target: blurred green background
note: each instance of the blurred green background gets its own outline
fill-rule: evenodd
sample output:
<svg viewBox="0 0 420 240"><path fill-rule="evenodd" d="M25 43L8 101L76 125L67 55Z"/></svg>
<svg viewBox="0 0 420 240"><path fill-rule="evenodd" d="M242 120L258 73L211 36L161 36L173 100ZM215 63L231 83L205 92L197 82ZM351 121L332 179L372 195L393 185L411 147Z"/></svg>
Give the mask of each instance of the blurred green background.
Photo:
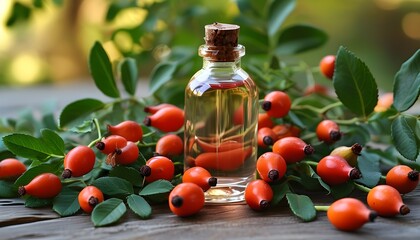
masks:
<svg viewBox="0 0 420 240"><path fill-rule="evenodd" d="M140 73L144 79L148 77L154 66L168 54L173 46L181 45L191 47L194 51L203 43L204 25L214 22L233 22L240 13L234 1L220 0L196 0L172 1L140 0L136 1L124 0L119 1L101 0L0 0L0 85L27 86L38 84L61 84L78 81L86 81L90 79L87 62L90 48L96 40L101 41L112 61L128 56L135 57L139 64ZM346 46L367 64L381 89L385 91L391 90L394 76L403 62L409 58L420 46L420 0L354 0L348 1L326 0L297 0L295 9L285 22L285 27L290 23L308 23L325 31L329 37L327 45L292 57L306 62L309 66L317 66L323 56L336 53L340 45ZM153 26L144 22L146 18L153 18Z"/></svg>

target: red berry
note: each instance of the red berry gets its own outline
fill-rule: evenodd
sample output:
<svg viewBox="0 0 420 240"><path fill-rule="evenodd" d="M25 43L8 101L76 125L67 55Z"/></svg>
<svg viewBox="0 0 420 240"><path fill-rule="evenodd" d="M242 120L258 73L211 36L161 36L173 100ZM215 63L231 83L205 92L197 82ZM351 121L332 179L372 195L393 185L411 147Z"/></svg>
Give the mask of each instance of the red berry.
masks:
<svg viewBox="0 0 420 240"><path fill-rule="evenodd" d="M414 170L407 166L403 165L398 165L393 167L393 168L389 170L386 176L386 184L391 186L397 189L401 194L405 194L410 192L414 190L417 186L419 182L419 172L416 170Z"/></svg>
<svg viewBox="0 0 420 240"><path fill-rule="evenodd" d="M185 183L181 183L176 186L170 193L168 200L169 200L169 206L171 211L176 215L181 217L185 217L193 215L199 212L204 206L205 202L205 198L203 190L197 185L193 183L187 182Z"/></svg>
<svg viewBox="0 0 420 240"><path fill-rule="evenodd" d="M336 57L333 55L328 55L324 57L323 57L320 62L319 65L321 73L328 78L331 79L333 78L334 71L335 67L335 63Z"/></svg>
<svg viewBox="0 0 420 240"><path fill-rule="evenodd" d="M159 139L156 145L155 150L156 154L168 157L177 156L182 154L184 146L183 147L183 142L182 138L175 134L167 134Z"/></svg>
<svg viewBox="0 0 420 240"><path fill-rule="evenodd" d="M266 95L262 104L262 109L265 110L268 115L275 118L281 118L287 115L291 107L291 100L289 96L284 92L280 91L272 91Z"/></svg>
<svg viewBox="0 0 420 240"><path fill-rule="evenodd" d="M114 126L112 125L108 125L107 127L109 132L113 135L118 135L123 137L128 141L136 142L141 140L143 135L143 131L141 125L134 121L128 120L126 120Z"/></svg>
<svg viewBox="0 0 420 240"><path fill-rule="evenodd" d="M62 174L62 178L78 177L82 176L90 172L93 168L95 163L96 157L94 151L90 148L86 146L80 145L70 150L66 155L64 159L64 170Z"/></svg>
<svg viewBox="0 0 420 240"><path fill-rule="evenodd" d="M360 171L356 168L351 167L345 159L339 156L333 156L329 155L321 159L318 164L316 170L317 173L321 178L324 182L330 185L337 185L342 184L350 180L357 179L361 177Z"/></svg>
<svg viewBox="0 0 420 240"><path fill-rule="evenodd" d="M331 144L341 139L342 134L340 131L339 125L335 122L331 120L322 120L317 126L316 130L316 134L319 140L324 142L328 144Z"/></svg>
<svg viewBox="0 0 420 240"><path fill-rule="evenodd" d="M17 179L20 176L26 171L26 166L20 161L16 159L12 158L7 158L9 159L5 159L0 162L0 179L11 180Z"/></svg>
<svg viewBox="0 0 420 240"><path fill-rule="evenodd" d="M368 192L367 198L367 202L370 208L371 208L377 212L379 216L386 217L390 217L395 216L399 214L404 215L409 214L410 210L407 205L404 204L402 198L400 194L396 189L391 186L387 185L377 185Z"/></svg>
<svg viewBox="0 0 420 240"><path fill-rule="evenodd" d="M105 154L109 154L114 152L118 149L120 149L126 146L127 145L127 141L124 137L117 135L111 135L105 138L101 141L96 144L96 148Z"/></svg>
<svg viewBox="0 0 420 240"><path fill-rule="evenodd" d="M126 165L128 165L134 163L138 159L139 155L139 150L135 142L128 141L126 146L120 149L120 151L116 151L115 156L115 164Z"/></svg>
<svg viewBox="0 0 420 240"><path fill-rule="evenodd" d="M183 127L184 121L184 111L181 109L177 107L167 107L157 111L154 115L148 116L144 119L143 123L147 126L151 126L158 129L163 132L173 132L177 131Z"/></svg>
<svg viewBox="0 0 420 240"><path fill-rule="evenodd" d="M27 185L19 187L18 191L19 195L23 196L23 195L27 194L38 198L52 198L56 196L61 192L62 186L61 182L59 177L51 173L42 173L30 181Z"/></svg>
<svg viewBox="0 0 420 240"><path fill-rule="evenodd" d="M301 139L297 137L285 137L276 141L273 146L273 152L274 152L281 155L288 164L294 163L298 162L302 160L307 156L308 156L314 153L314 148L310 145L306 143Z"/></svg>
<svg viewBox="0 0 420 240"><path fill-rule="evenodd" d="M282 178L285 174L287 169L287 166L285 161L282 156L276 153L272 152L266 152L259 157L257 161L257 166L256 164L257 171L262 180L266 181L267 182L272 182L277 181Z"/></svg>
<svg viewBox="0 0 420 240"><path fill-rule="evenodd" d="M258 129L257 138L258 146L263 147L267 147L273 145L276 140L277 140L277 136L273 131L271 128L266 127Z"/></svg>
<svg viewBox="0 0 420 240"><path fill-rule="evenodd" d="M217 178L211 176L210 172L205 169L201 167L194 167L187 169L184 173L182 178L182 182L189 182L194 183L201 187L203 191L207 191L210 187L215 186L216 186L217 182Z"/></svg>
<svg viewBox="0 0 420 240"><path fill-rule="evenodd" d="M269 184L262 180L258 179L252 181L247 184L245 191L245 200L247 204L251 209L258 210L263 210L269 207L271 201L273 197L273 192Z"/></svg>
<svg viewBox="0 0 420 240"><path fill-rule="evenodd" d="M145 177L145 181L150 183L157 180L162 179L170 181L173 179L175 170L174 164L171 160L166 157L162 156L156 156L149 159L144 166L141 167L140 170L141 175Z"/></svg>
<svg viewBox="0 0 420 240"><path fill-rule="evenodd" d="M91 213L96 205L104 201L104 197L102 191L96 187L94 186L86 186L86 187L82 189L78 196L78 200L79 204L83 211L87 213Z"/></svg>
<svg viewBox="0 0 420 240"><path fill-rule="evenodd" d="M333 226L340 230L347 231L354 231L362 227L366 222L372 222L376 218L376 214L367 207L364 203L357 199L353 198L343 198L336 201L329 207L327 211L327 215L328 219Z"/></svg>

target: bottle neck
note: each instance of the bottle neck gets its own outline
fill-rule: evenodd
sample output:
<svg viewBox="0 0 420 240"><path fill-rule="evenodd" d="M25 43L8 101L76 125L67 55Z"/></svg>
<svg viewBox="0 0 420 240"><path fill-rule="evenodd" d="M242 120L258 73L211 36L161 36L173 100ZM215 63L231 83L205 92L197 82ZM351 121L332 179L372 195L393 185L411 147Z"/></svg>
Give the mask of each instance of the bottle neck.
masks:
<svg viewBox="0 0 420 240"><path fill-rule="evenodd" d="M218 62L211 59L205 58L203 58L203 69L229 69L234 71L241 68L241 63L240 58L230 62Z"/></svg>
<svg viewBox="0 0 420 240"><path fill-rule="evenodd" d="M201 45L198 52L201 57L203 57L204 61L213 62L231 63L236 64L234 63L240 64L240 58L245 55L245 50L244 46L238 44L236 47L222 46L217 46Z"/></svg>

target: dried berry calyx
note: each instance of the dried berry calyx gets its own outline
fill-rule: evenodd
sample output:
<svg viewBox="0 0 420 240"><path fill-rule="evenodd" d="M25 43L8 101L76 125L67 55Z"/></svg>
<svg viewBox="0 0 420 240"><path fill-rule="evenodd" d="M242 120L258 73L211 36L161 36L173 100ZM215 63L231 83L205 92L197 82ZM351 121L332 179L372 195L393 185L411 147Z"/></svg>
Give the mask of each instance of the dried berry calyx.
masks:
<svg viewBox="0 0 420 240"><path fill-rule="evenodd" d="M308 144L308 146L307 144L304 148L304 152L306 156L311 155L313 154L315 150L312 146Z"/></svg>
<svg viewBox="0 0 420 240"><path fill-rule="evenodd" d="M151 175L151 168L149 166L145 165L141 167L140 170L140 174L143 176L147 177Z"/></svg>
<svg viewBox="0 0 420 240"><path fill-rule="evenodd" d="M412 170L414 171L410 171L408 174L408 178L413 181L418 181L419 179L419 172L416 170Z"/></svg>
<svg viewBox="0 0 420 240"><path fill-rule="evenodd" d="M268 146L271 145L275 144L274 143L274 142L273 138L269 136L265 136L263 139L263 143Z"/></svg>
<svg viewBox="0 0 420 240"><path fill-rule="evenodd" d="M405 204L401 206L399 211L401 215L408 215L406 214L410 213L410 208L406 205Z"/></svg>
<svg viewBox="0 0 420 240"><path fill-rule="evenodd" d="M208 180L209 187L210 186L216 186L217 184L217 178L215 177L210 177Z"/></svg>
<svg viewBox="0 0 420 240"><path fill-rule="evenodd" d="M261 210L266 209L270 207L270 202L266 200L261 200L260 204L260 208Z"/></svg>
<svg viewBox="0 0 420 240"><path fill-rule="evenodd" d="M272 180L273 181L275 181L279 179L280 175L278 170L273 170L275 169L271 170L270 170L268 174L268 178Z"/></svg>
<svg viewBox="0 0 420 240"><path fill-rule="evenodd" d="M65 169L62 173L62 178L67 179L65 178L70 178L72 175L72 173L70 169Z"/></svg>
<svg viewBox="0 0 420 240"><path fill-rule="evenodd" d="M173 206L178 208L182 206L183 204L183 198L179 196L174 196L171 200L171 202Z"/></svg>
<svg viewBox="0 0 420 240"><path fill-rule="evenodd" d="M97 198L93 196L91 197L90 197L88 201L89 205L93 207L97 205L99 202L98 198Z"/></svg>
<svg viewBox="0 0 420 240"><path fill-rule="evenodd" d="M349 175L350 179L355 180L355 179L359 179L363 176L362 175L359 169L355 168L354 168L350 171Z"/></svg>

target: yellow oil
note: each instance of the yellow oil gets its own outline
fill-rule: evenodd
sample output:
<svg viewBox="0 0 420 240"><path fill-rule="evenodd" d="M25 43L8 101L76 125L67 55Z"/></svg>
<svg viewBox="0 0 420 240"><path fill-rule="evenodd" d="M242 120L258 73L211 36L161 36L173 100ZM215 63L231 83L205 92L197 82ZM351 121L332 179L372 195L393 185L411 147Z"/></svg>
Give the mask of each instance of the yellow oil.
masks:
<svg viewBox="0 0 420 240"><path fill-rule="evenodd" d="M201 71L193 77L186 89L185 102L185 169L195 166L205 167L218 181L216 186L209 189L205 194L207 203L216 203L239 202L244 200L244 191L247 183L255 178L255 169L257 154L257 144L256 140L258 115L258 95L256 85L243 70L240 69L233 74L226 74L222 71L216 72Z"/></svg>

